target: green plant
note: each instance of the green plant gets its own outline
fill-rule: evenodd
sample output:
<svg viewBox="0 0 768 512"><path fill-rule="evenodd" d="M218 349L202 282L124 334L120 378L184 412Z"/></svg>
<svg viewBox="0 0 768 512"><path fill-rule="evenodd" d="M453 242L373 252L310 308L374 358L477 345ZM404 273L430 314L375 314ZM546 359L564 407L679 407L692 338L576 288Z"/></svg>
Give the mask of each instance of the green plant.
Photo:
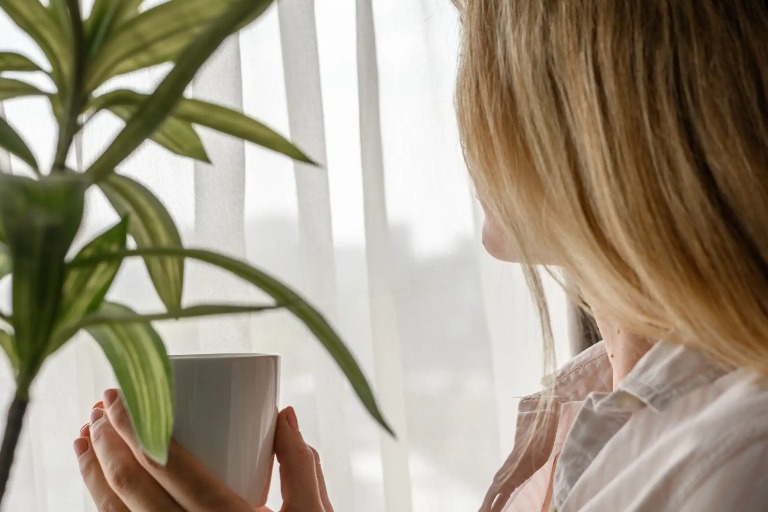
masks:
<svg viewBox="0 0 768 512"><path fill-rule="evenodd" d="M371 415L389 431L367 382L350 352L332 328L312 306L283 284L248 264L213 252L184 248L175 224L159 199L137 182L115 171L147 138L181 156L208 161L194 126L206 126L311 164L311 160L287 140L259 122L233 110L183 96L184 91L202 65L226 38L265 12L272 0L173 0L142 11L142 0L96 0L88 17L84 19L78 0L0 0L0 8L37 43L49 62L44 66L16 53L0 52L0 100L37 95L49 102L59 129L53 166L47 173L39 168L36 157L10 125L0 116L0 147L22 160L35 175L34 179L0 172L0 278L12 277L12 313L0 312L0 344L13 366L17 389L9 411L0 457L0 502L4 493L33 382L44 361L83 329L103 348L121 387L137 435L149 456L163 465L172 429L172 385L166 350L151 321L286 308L307 326L334 358ZM182 306L184 262L189 258L217 266L258 287L275 300L272 304L248 306L217 304ZM139 315L125 306L104 299L124 259L141 257L165 309L157 314ZM123 119L126 124L106 150L83 173L67 168L67 158L75 136L96 112L107 110ZM71 245L80 228L85 194L100 189L122 219L68 259ZM169 61L174 65L151 95L125 90L98 93L103 83L116 76ZM7 73L43 73L51 77L52 91L44 91L20 79L8 78ZM126 246L130 236L136 248Z"/></svg>

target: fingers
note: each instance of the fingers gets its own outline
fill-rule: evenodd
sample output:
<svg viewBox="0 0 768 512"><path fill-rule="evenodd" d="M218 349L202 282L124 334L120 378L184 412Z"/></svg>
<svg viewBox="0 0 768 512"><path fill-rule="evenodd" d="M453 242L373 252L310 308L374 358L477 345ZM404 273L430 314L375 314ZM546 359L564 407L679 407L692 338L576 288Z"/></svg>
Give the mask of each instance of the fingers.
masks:
<svg viewBox="0 0 768 512"><path fill-rule="evenodd" d="M315 468L321 500L323 504L325 512L334 512L329 498L325 481L321 466L320 456L316 449L310 446L310 448L313 454L315 462Z"/></svg>
<svg viewBox="0 0 768 512"><path fill-rule="evenodd" d="M321 496L318 478L317 465L312 449L305 443L299 430L295 412L289 407L281 412L278 418L275 442L275 448L277 459L280 464L280 470L281 490L284 503L283 510L295 510L303 512L325 512L325 507Z"/></svg>
<svg viewBox="0 0 768 512"><path fill-rule="evenodd" d="M102 511L122 511L144 512L167 511L206 512L212 510L253 512L246 502L237 496L196 460L191 454L175 443L171 443L168 466L161 467L146 456L134 435L127 412L116 390L108 390L104 396L104 410L95 408L90 429L84 427L76 446L83 476L90 491ZM306 444L298 428L298 422L292 407L279 414L274 448L280 465L281 487L284 502L283 511L333 512L317 452ZM271 512L265 507L258 512Z"/></svg>
<svg viewBox="0 0 768 512"><path fill-rule="evenodd" d="M245 511L252 512L252 508L241 498L232 491L205 467L197 459L175 442L171 443L167 466L160 466L145 455L133 432L127 411L116 390L107 390L104 395L104 402L110 422L144 470L187 512L208 512L212 510L226 510L230 512Z"/></svg>
<svg viewBox="0 0 768 512"><path fill-rule="evenodd" d="M130 448L115 429L102 409L93 409L91 414L90 443L108 485L130 511L137 512L182 512L181 508L138 462Z"/></svg>
<svg viewBox="0 0 768 512"><path fill-rule="evenodd" d="M74 442L74 448L78 461L81 474L85 484L99 512L129 512L128 509L110 487L105 477L98 460L91 446L89 435L88 424L81 429L80 437Z"/></svg>

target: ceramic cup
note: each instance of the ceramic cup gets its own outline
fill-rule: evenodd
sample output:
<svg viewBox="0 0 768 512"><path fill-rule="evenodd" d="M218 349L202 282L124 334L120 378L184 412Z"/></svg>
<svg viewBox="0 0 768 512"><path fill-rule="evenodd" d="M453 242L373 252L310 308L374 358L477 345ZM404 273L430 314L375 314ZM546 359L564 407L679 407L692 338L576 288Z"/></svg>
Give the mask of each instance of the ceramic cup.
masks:
<svg viewBox="0 0 768 512"><path fill-rule="evenodd" d="M171 356L171 365L174 376L175 420L173 435L175 440L198 458L224 482L254 507L265 506L272 471L274 438L276 425L279 384L279 356L258 354L218 354L214 355L189 355Z"/></svg>

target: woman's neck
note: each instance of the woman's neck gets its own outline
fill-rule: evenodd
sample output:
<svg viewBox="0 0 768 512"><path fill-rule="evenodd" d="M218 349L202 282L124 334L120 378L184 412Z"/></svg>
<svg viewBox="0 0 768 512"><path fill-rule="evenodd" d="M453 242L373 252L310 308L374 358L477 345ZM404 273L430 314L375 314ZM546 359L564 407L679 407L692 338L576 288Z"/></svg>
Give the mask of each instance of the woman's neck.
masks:
<svg viewBox="0 0 768 512"><path fill-rule="evenodd" d="M651 348L653 344L649 339L634 335L625 331L621 326L595 313L596 321L604 342L605 349L613 369L613 388L617 389L621 382L637 363Z"/></svg>

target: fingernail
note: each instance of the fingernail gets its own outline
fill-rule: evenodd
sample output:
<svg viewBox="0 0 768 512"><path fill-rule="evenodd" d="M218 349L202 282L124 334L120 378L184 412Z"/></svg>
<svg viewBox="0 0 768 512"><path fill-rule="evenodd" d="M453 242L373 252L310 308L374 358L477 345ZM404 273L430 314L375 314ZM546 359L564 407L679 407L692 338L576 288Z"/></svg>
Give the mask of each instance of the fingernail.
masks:
<svg viewBox="0 0 768 512"><path fill-rule="evenodd" d="M79 438L74 441L73 447L77 457L81 456L84 453L88 450L89 444L87 440L83 438Z"/></svg>
<svg viewBox="0 0 768 512"><path fill-rule="evenodd" d="M88 428L89 430L90 423L86 423L81 427L80 432L79 430L81 436L89 434L88 433Z"/></svg>
<svg viewBox="0 0 768 512"><path fill-rule="evenodd" d="M286 418L289 425L295 430L299 431L298 420L295 411L292 406L286 409Z"/></svg>
<svg viewBox="0 0 768 512"><path fill-rule="evenodd" d="M98 401L100 402L95 403L93 407L91 408L94 409L99 408L103 408L104 406L103 402L102 401Z"/></svg>
<svg viewBox="0 0 768 512"><path fill-rule="evenodd" d="M90 417L90 424L92 425L96 422L103 417L104 412L103 409L98 408L91 410Z"/></svg>
<svg viewBox="0 0 768 512"><path fill-rule="evenodd" d="M106 408L110 407L118 398L118 393L116 389L107 389L104 393L103 397L103 401Z"/></svg>

